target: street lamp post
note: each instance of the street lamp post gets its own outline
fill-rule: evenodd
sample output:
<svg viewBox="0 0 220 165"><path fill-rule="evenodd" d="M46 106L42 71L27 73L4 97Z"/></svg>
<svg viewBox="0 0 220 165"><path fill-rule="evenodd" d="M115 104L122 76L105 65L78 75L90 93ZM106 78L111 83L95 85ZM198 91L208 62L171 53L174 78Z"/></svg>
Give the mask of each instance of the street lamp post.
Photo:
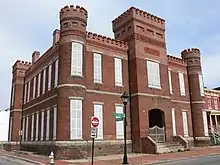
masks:
<svg viewBox="0 0 220 165"><path fill-rule="evenodd" d="M123 102L124 108L124 115L125 113L124 122L124 150L123 163L121 164L130 164L128 163L127 152L127 146L126 139L127 141L126 131L127 133L126 128L127 124L126 115L126 106L129 100L129 95L127 91L124 91L123 96L122 94L121 98Z"/></svg>

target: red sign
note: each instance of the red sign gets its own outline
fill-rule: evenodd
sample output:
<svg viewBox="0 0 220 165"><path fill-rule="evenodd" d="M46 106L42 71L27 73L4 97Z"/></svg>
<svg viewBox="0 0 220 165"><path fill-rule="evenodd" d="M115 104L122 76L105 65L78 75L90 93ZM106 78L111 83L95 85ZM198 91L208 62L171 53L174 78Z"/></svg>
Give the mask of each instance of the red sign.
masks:
<svg viewBox="0 0 220 165"><path fill-rule="evenodd" d="M96 117L92 117L91 122L92 127L98 127L99 123L99 119Z"/></svg>

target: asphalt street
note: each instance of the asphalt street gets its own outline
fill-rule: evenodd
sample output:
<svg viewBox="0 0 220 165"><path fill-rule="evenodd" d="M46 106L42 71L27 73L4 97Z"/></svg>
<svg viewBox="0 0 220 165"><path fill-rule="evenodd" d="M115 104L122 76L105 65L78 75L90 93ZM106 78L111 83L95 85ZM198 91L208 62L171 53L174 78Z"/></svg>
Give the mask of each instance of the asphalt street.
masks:
<svg viewBox="0 0 220 165"><path fill-rule="evenodd" d="M169 163L163 163L160 165L220 165L220 155L215 155L213 156L208 156L200 158L191 159L180 161L173 162Z"/></svg>
<svg viewBox="0 0 220 165"><path fill-rule="evenodd" d="M0 156L0 165L35 165L24 161L23 161L9 157L1 155Z"/></svg>

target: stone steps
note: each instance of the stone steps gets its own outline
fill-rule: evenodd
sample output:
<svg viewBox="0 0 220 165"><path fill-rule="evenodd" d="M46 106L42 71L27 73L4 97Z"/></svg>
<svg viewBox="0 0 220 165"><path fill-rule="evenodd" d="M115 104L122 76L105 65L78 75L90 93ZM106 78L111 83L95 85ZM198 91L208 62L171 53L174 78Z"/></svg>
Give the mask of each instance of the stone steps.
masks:
<svg viewBox="0 0 220 165"><path fill-rule="evenodd" d="M161 154L164 153L177 152L181 152L185 151L185 150L184 146L177 142L173 143L175 142L169 142L167 143L157 143L157 153Z"/></svg>

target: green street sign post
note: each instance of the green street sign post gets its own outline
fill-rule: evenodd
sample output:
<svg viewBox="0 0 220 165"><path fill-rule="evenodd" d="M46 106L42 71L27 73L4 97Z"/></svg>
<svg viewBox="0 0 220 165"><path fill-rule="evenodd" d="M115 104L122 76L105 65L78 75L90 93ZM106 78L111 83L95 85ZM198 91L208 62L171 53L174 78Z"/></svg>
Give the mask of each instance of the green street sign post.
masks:
<svg viewBox="0 0 220 165"><path fill-rule="evenodd" d="M123 113L115 113L117 112L113 113L113 115L116 119L116 121L123 121L125 117L125 114Z"/></svg>

